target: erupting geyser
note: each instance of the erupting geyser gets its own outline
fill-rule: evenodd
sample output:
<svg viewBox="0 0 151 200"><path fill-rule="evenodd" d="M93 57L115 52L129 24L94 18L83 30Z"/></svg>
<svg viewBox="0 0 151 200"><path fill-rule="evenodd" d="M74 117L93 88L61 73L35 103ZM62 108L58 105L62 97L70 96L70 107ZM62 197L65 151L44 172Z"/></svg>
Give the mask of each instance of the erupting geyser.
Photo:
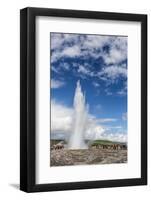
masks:
<svg viewBox="0 0 151 200"><path fill-rule="evenodd" d="M80 81L77 81L77 84L75 92L74 101L74 105L73 103L74 109L73 118L72 129L73 127L68 143L68 148L71 149L83 149L87 148L87 144L86 146L84 139L84 135L86 127L86 123L88 114L88 107L85 103L85 97L81 89Z"/></svg>

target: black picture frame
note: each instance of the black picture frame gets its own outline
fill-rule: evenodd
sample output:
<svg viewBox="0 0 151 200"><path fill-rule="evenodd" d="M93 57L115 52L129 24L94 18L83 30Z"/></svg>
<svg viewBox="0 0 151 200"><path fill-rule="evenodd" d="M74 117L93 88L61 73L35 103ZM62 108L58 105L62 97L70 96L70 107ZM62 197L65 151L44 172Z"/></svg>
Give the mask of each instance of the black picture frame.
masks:
<svg viewBox="0 0 151 200"><path fill-rule="evenodd" d="M110 12L100 12L77 10L52 9L44 8L35 8L29 7L21 10L20 13L20 190L27 192L37 192L52 191L63 190L86 189L94 188L117 187L125 186L142 185L147 185L147 15L139 14L112 13ZM35 108L36 97L35 90L36 86L35 82L36 82L35 47L35 20L37 16L48 16L61 17L76 18L110 20L115 20L137 22L141 22L141 156L141 178L124 179L116 180L106 180L78 182L62 183L36 184L35 179L36 166L35 159L36 149L35 151L36 142L35 144L36 131L35 127L36 123L35 117L36 106Z"/></svg>

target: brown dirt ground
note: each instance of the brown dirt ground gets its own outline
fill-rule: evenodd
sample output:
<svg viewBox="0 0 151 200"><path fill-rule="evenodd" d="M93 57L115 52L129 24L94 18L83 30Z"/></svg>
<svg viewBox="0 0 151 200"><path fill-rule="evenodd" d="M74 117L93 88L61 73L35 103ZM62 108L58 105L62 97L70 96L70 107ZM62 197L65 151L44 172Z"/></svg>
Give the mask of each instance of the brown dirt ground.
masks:
<svg viewBox="0 0 151 200"><path fill-rule="evenodd" d="M103 164L122 163L126 163L127 161L127 150L120 150L102 149L88 149L74 150L62 149L60 150L51 150L50 157L50 166L59 166L74 165L78 165L97 164Z"/></svg>

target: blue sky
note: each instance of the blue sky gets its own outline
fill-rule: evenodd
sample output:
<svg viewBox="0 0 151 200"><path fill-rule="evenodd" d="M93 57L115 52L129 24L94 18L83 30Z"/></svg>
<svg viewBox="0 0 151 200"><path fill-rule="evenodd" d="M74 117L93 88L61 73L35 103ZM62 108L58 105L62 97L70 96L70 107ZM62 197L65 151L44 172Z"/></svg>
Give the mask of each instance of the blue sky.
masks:
<svg viewBox="0 0 151 200"><path fill-rule="evenodd" d="M120 141L127 141L127 36L122 36L96 35L80 34L50 33L50 52L51 84L51 132L54 137L64 137L71 132L72 121L73 101L76 83L79 79L80 81L82 89L85 94L87 102L89 106L89 115L88 130L86 130L86 137L96 139L108 139Z"/></svg>

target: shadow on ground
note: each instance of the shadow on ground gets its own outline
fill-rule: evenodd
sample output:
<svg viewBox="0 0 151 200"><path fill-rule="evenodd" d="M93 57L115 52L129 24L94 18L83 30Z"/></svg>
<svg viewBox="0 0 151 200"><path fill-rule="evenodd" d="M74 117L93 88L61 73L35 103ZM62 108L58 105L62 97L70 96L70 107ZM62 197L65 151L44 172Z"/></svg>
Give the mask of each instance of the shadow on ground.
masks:
<svg viewBox="0 0 151 200"><path fill-rule="evenodd" d="M20 185L15 183L10 183L9 185L14 188L18 190L20 189Z"/></svg>

